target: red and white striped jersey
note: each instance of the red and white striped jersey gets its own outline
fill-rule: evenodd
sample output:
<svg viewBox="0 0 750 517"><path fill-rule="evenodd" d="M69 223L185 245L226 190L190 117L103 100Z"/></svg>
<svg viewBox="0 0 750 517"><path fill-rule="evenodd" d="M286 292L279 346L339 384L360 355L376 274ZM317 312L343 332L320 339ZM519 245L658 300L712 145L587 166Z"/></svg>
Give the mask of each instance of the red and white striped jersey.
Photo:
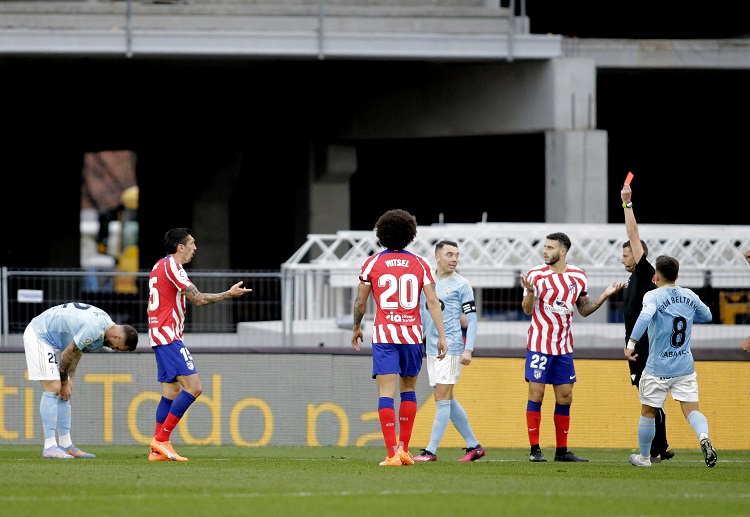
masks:
<svg viewBox="0 0 750 517"><path fill-rule="evenodd" d="M192 283L182 265L176 262L172 256L168 255L156 262L152 269L149 279L149 298L148 309L149 339L151 347L169 344L176 340L182 340L186 313L186 298L182 291L188 288Z"/></svg>
<svg viewBox="0 0 750 517"><path fill-rule="evenodd" d="M553 271L545 264L531 269L527 273L527 278L531 280L535 288L535 304L531 315L532 317L527 337L527 350L553 355L559 355L572 353L574 349L574 341L571 327L575 306L579 298L587 296L587 279L585 273L582 269L568 264L565 272L559 274Z"/></svg>
<svg viewBox="0 0 750 517"><path fill-rule="evenodd" d="M365 259L359 274L360 283L371 285L376 308L372 339L372 343L411 344L421 344L423 339L423 329L419 306L420 298L424 285L436 283L431 266L427 259L404 250L398 251L384 250Z"/></svg>

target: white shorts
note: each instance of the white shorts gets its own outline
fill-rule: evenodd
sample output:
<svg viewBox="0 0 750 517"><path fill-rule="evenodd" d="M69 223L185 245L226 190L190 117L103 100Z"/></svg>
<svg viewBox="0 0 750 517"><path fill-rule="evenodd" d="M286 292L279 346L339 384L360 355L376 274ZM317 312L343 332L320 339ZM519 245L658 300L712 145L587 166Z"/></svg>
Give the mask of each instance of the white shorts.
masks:
<svg viewBox="0 0 750 517"><path fill-rule="evenodd" d="M61 351L38 339L30 325L28 325L25 330L23 337L29 380L41 381L39 380L49 381L60 380L58 365Z"/></svg>
<svg viewBox="0 0 750 517"><path fill-rule="evenodd" d="M667 378L655 377L644 372L641 377L639 385L639 399L642 404L657 408L663 407L668 392L671 393L673 400L680 402L699 402L697 376L696 371L688 375Z"/></svg>
<svg viewBox="0 0 750 517"><path fill-rule="evenodd" d="M427 355L427 369L430 386L434 387L436 384L451 385L455 385L459 377L462 366L460 362L461 355L446 355L442 360L438 360L436 355Z"/></svg>

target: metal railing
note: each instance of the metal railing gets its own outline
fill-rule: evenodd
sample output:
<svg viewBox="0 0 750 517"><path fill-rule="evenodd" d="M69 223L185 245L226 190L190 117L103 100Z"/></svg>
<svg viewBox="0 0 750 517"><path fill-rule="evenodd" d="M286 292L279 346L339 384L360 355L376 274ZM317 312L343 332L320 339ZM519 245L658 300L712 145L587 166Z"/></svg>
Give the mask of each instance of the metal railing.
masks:
<svg viewBox="0 0 750 517"><path fill-rule="evenodd" d="M433 261L435 242L442 239L456 240L461 254L459 270L473 284L480 316L494 314L510 319L520 305L520 290L519 275L541 262L545 235L554 231L566 232L574 244L568 254L568 262L585 269L591 289L596 292L614 280L625 281L629 276L621 264L622 244L626 239L624 224L485 223L472 224L448 224L419 227L417 236L408 249ZM285 276L283 318L285 322L331 318L351 311L359 267L365 258L381 249L374 231L340 231L333 234L311 234L303 245L281 266ZM743 255L744 250L750 249L750 226L649 225L642 224L639 231L649 247L649 256L654 258L662 254L678 257L681 263L679 284L693 289L706 288L712 300L719 290L741 290L750 288L750 271Z"/></svg>
<svg viewBox="0 0 750 517"><path fill-rule="evenodd" d="M147 332L146 306L148 301L148 284L149 270L132 273L78 269L58 270L31 270L2 268L0 272L2 324L2 346L19 345L21 335L30 320L46 308L65 302L80 301L94 305L108 312L116 323L133 325L141 334ZM220 303L197 308L188 303L185 334L209 334L212 342L221 344L221 335L236 335L238 322L281 320L281 274L276 272L224 271L208 271L190 270L189 276L199 290L208 293L222 292L241 279L245 286L252 288L253 292L229 303Z"/></svg>
<svg viewBox="0 0 750 517"><path fill-rule="evenodd" d="M202 292L222 292L241 279L254 293L232 301L199 308L189 305L185 333L190 335L190 345L284 348L349 346L351 335L351 314L361 261L380 248L373 231L341 231L331 235L313 234L281 267L281 272L221 271L189 271L190 277ZM620 263L624 233L623 225L606 225L527 223L481 223L420 227L410 250L431 258L435 241L446 238L458 241L461 254L459 270L473 285L480 322L480 333L493 332L493 327L526 320L520 309L522 291L518 275L540 262L545 234L564 230L573 242L568 261L586 270L591 292L598 293L611 281L626 281L629 276ZM715 324L750 325L750 271L742 253L750 247L750 226L693 226L640 224L641 235L649 246L651 258L665 253L679 258L681 265L679 284L695 290L713 311ZM88 270L24 270L3 268L1 275L2 346L20 345L22 332L32 317L51 305L75 300L90 303L108 311L115 322L132 324L140 332L146 332L147 270L134 273ZM608 300L606 307L582 321L601 324L621 323L621 296ZM365 325L373 319L374 304L369 302Z"/></svg>

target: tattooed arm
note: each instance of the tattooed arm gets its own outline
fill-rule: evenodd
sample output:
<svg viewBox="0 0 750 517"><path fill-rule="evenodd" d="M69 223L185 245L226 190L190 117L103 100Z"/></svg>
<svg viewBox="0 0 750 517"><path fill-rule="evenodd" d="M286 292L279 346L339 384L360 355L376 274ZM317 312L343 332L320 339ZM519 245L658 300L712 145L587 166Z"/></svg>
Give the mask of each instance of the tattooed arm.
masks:
<svg viewBox="0 0 750 517"><path fill-rule="evenodd" d="M72 394L73 380L77 365L84 352L77 347L73 341L61 353L59 368L61 382L60 399L64 401L69 400Z"/></svg>
<svg viewBox="0 0 750 517"><path fill-rule="evenodd" d="M579 312L581 316L586 317L594 312L602 306L606 300L608 298L625 287L625 283L613 282L608 285L600 296L593 302L589 296L579 298L576 303Z"/></svg>
<svg viewBox="0 0 750 517"><path fill-rule="evenodd" d="M229 298L236 298L241 296L248 292L252 292L252 289L241 287L244 282L240 281L232 286L229 290L219 293L201 293L193 283L187 289L183 291L186 297L195 305L200 306L216 303Z"/></svg>

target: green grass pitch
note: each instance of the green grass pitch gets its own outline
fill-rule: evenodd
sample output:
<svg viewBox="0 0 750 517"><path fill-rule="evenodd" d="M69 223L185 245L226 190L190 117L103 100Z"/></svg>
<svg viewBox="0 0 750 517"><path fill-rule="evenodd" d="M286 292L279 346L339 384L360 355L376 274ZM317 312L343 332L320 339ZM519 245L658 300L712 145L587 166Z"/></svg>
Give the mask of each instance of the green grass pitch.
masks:
<svg viewBox="0 0 750 517"><path fill-rule="evenodd" d="M620 516L750 516L750 451L718 451L719 462L714 468L706 468L700 450L677 450L675 459L645 468L632 467L627 461L632 450L576 449L574 453L592 460L588 463L529 463L527 449L487 449L487 456L473 463L457 463L463 450L443 448L438 451L439 461L406 467L379 467L384 455L384 447L267 447L263 448L178 446L176 451L189 458L189 462L147 462L147 446L84 446L79 447L98 455L96 459L54 460L41 458L41 446L0 446L0 514L6 517L47 515L84 517L91 516L266 516L449 516L464 515L557 517ZM545 453L550 461L555 453L549 449Z"/></svg>

